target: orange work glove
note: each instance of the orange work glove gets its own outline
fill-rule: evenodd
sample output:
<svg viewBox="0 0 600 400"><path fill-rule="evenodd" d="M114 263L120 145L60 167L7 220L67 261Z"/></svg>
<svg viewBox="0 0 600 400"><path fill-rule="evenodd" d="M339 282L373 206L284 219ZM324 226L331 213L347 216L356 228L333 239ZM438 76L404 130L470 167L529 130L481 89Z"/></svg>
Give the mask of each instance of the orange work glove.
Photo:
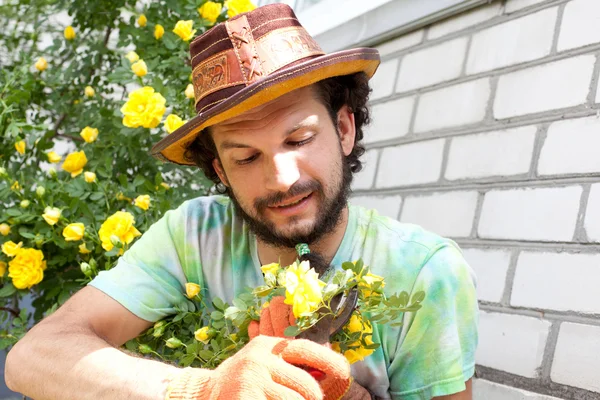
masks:
<svg viewBox="0 0 600 400"><path fill-rule="evenodd" d="M268 306L261 311L260 321L251 321L248 330L250 340L259 335L271 336L284 338L284 332L286 328L295 324L295 318L292 310L292 306L284 303L285 297L283 296L277 296L272 298Z"/></svg>
<svg viewBox="0 0 600 400"><path fill-rule="evenodd" d="M294 399L323 400L323 394L319 385L308 373L293 365L304 365L324 371L334 380L341 390L346 391L351 382L349 366L344 357L336 353L330 354L323 351L323 346L307 340L292 340L259 335L235 355L225 361L215 370L186 368L172 380L167 390L166 400L182 399L191 400L236 400L240 399L259 400Z"/></svg>

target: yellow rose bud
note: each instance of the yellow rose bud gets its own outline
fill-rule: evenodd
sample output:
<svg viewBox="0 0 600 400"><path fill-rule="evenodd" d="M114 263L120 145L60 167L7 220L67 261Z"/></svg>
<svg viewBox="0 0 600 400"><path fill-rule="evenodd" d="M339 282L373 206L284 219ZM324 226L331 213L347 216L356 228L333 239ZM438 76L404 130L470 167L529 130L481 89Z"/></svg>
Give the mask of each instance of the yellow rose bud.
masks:
<svg viewBox="0 0 600 400"><path fill-rule="evenodd" d="M161 186L165 188L165 190L169 190L170 188L170 187L167 183L163 182L162 181Z"/></svg>
<svg viewBox="0 0 600 400"><path fill-rule="evenodd" d="M156 40L160 40L163 36L165 31L163 26L159 24L157 24L156 26L155 24L154 36Z"/></svg>
<svg viewBox="0 0 600 400"><path fill-rule="evenodd" d="M60 162L62 158L60 155L53 151L47 153L48 161L51 163L56 163Z"/></svg>
<svg viewBox="0 0 600 400"><path fill-rule="evenodd" d="M208 1L202 5L198 10L199 13L202 18L208 20L211 24L211 25L215 23L221 12L223 4L211 1Z"/></svg>
<svg viewBox="0 0 600 400"><path fill-rule="evenodd" d="M138 54L134 51L130 51L125 57L131 62L129 63L133 63L139 60L139 58Z"/></svg>
<svg viewBox="0 0 600 400"><path fill-rule="evenodd" d="M250 1L248 0L226 0L224 5L227 9L227 14L229 18L231 18L241 13L248 12L253 10L257 7Z"/></svg>
<svg viewBox="0 0 600 400"><path fill-rule="evenodd" d="M82 254L88 254L92 251L86 247L86 243L83 243L79 245L79 253Z"/></svg>
<svg viewBox="0 0 600 400"><path fill-rule="evenodd" d="M12 241L8 241L4 243L3 242L1 249L3 253L9 257L13 257L17 255L22 249L23 242L20 242L17 244Z"/></svg>
<svg viewBox="0 0 600 400"><path fill-rule="evenodd" d="M146 63L142 60L140 60L132 64L131 68L134 73L139 77L144 77L147 73L147 67Z"/></svg>
<svg viewBox="0 0 600 400"><path fill-rule="evenodd" d="M19 154L20 153L22 156L25 152L26 148L26 142L23 140L21 140L15 143L15 148Z"/></svg>
<svg viewBox="0 0 600 400"><path fill-rule="evenodd" d="M204 327L195 331L194 335L196 340L197 340L203 343L208 343L209 339L210 341L209 327Z"/></svg>
<svg viewBox="0 0 600 400"><path fill-rule="evenodd" d="M22 200L20 203L20 207L22 208L26 208L30 205L30 201L28 200Z"/></svg>
<svg viewBox="0 0 600 400"><path fill-rule="evenodd" d="M192 29L193 27L193 20L187 20L185 21L181 20L176 23L175 29L174 27L173 32L179 36L183 40L187 42L192 39L196 31Z"/></svg>
<svg viewBox="0 0 600 400"><path fill-rule="evenodd" d="M90 86L86 86L84 92L85 96L89 97L93 97L95 94L95 90Z"/></svg>
<svg viewBox="0 0 600 400"><path fill-rule="evenodd" d="M154 128L159 125L166 110L165 104L166 100L160 93L156 93L152 87L147 86L136 90L131 93L128 100L121 109L124 116L123 121L123 125L132 128L141 127L150 128Z"/></svg>
<svg viewBox="0 0 600 400"><path fill-rule="evenodd" d="M88 161L84 151L78 151L80 152L75 152L68 155L65 160L62 167L67 172L71 173L71 177L75 177L82 173L84 168Z"/></svg>
<svg viewBox="0 0 600 400"><path fill-rule="evenodd" d="M195 98L195 94L193 85L192 84L188 84L185 91L185 96L190 99L194 99Z"/></svg>
<svg viewBox="0 0 600 400"><path fill-rule="evenodd" d="M85 173L84 171L84 178L87 183L94 183L96 180L96 174L93 172L86 171Z"/></svg>
<svg viewBox="0 0 600 400"><path fill-rule="evenodd" d="M141 14L138 18L137 22L140 27L145 27L147 24L147 19L145 15L143 14Z"/></svg>
<svg viewBox="0 0 600 400"><path fill-rule="evenodd" d="M21 189L21 187L18 181L16 181L11 185L11 189L14 190L16 190L17 191Z"/></svg>
<svg viewBox="0 0 600 400"><path fill-rule="evenodd" d="M57 172L55 168L54 167L50 167L48 171L48 175L53 178L56 178L57 174Z"/></svg>
<svg viewBox="0 0 600 400"><path fill-rule="evenodd" d="M36 63L35 62L35 67L38 71L42 72L47 69L48 65L48 64L44 57L40 57Z"/></svg>
<svg viewBox="0 0 600 400"><path fill-rule="evenodd" d="M140 236L141 234L134 226L135 221L133 215L128 212L117 211L116 213L111 216L102 224L98 233L104 250L109 251L113 249L114 245L111 240L111 236L114 236L123 243L128 244L132 242L134 238ZM123 249L119 252L122 253Z"/></svg>
<svg viewBox="0 0 600 400"><path fill-rule="evenodd" d="M76 36L76 34L74 28L71 26L67 26L64 31L64 36L66 40L73 40Z"/></svg>
<svg viewBox="0 0 600 400"><path fill-rule="evenodd" d="M18 289L29 289L34 285L42 281L43 277L43 272L46 268L46 263L42 251L30 248L23 248L16 255L9 263L9 272L8 277L12 278L13 285Z"/></svg>
<svg viewBox="0 0 600 400"><path fill-rule="evenodd" d="M99 133L98 129L89 127L90 126L86 126L80 133L80 136L84 139L86 143L90 143L94 142L97 138Z"/></svg>
<svg viewBox="0 0 600 400"><path fill-rule="evenodd" d="M195 297L200 293L201 289L201 288L198 284L189 282L185 284L186 292L186 296L191 299Z"/></svg>
<svg viewBox="0 0 600 400"><path fill-rule="evenodd" d="M11 226L5 223L1 223L3 224L0 224L0 234L4 236L7 236L10 232L11 228L9 227Z"/></svg>
<svg viewBox="0 0 600 400"><path fill-rule="evenodd" d="M166 341L166 346L170 348L177 348L181 346L182 346L183 343L178 339L174 337L172 337Z"/></svg>
<svg viewBox="0 0 600 400"><path fill-rule="evenodd" d="M165 120L164 125L166 130L169 134L173 132L183 125L187 121L183 121L180 117L175 114L170 114Z"/></svg>
<svg viewBox="0 0 600 400"><path fill-rule="evenodd" d="M134 205L140 208L145 211L150 207L150 196L148 195L139 195L134 201Z"/></svg>
<svg viewBox="0 0 600 400"><path fill-rule="evenodd" d="M43 197L45 193L45 188L42 186L38 186L36 189L36 193L39 197Z"/></svg>
<svg viewBox="0 0 600 400"><path fill-rule="evenodd" d="M80 266L80 268L82 272L85 276L90 277L93 275L93 268L86 262L82 262Z"/></svg>
<svg viewBox="0 0 600 400"><path fill-rule="evenodd" d="M64 228L62 234L66 241L78 241L82 239L84 235L85 231L85 227L83 223L71 223Z"/></svg>
<svg viewBox="0 0 600 400"><path fill-rule="evenodd" d="M42 216L47 223L52 226L56 224L60 218L61 216L61 211L59 208L51 207L46 207Z"/></svg>
<svg viewBox="0 0 600 400"><path fill-rule="evenodd" d="M261 266L261 270L263 274L269 273L269 272L273 274L273 275L277 275L277 273L280 268L280 264L278 263L272 263L265 265Z"/></svg>
<svg viewBox="0 0 600 400"><path fill-rule="evenodd" d="M7 266L8 264L6 262L2 261L0 261L0 277L2 277L6 274Z"/></svg>

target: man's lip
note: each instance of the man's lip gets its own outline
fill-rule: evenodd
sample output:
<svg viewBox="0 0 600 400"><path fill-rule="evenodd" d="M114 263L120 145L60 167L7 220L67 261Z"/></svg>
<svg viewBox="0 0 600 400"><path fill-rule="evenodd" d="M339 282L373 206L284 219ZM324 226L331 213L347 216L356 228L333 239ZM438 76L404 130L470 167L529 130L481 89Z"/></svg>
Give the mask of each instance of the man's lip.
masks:
<svg viewBox="0 0 600 400"><path fill-rule="evenodd" d="M295 203L311 195L312 193L313 192L310 193L301 195L293 198L287 199L283 202L277 204L269 205L270 208L275 208Z"/></svg>

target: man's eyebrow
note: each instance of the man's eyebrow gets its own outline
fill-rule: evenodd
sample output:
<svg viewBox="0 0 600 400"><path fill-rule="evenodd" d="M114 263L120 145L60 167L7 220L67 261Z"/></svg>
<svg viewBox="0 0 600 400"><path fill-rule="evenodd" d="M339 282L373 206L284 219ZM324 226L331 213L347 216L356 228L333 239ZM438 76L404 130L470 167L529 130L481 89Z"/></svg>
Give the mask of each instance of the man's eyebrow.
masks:
<svg viewBox="0 0 600 400"><path fill-rule="evenodd" d="M285 135L286 137L301 129L311 129L309 128L316 129L318 126L318 119L314 116L310 116L312 117L307 118L304 120L295 125L287 131Z"/></svg>
<svg viewBox="0 0 600 400"><path fill-rule="evenodd" d="M246 144L240 143L239 143L227 140L226 140L221 143L219 147L223 150L233 149L238 148L250 148L252 147Z"/></svg>

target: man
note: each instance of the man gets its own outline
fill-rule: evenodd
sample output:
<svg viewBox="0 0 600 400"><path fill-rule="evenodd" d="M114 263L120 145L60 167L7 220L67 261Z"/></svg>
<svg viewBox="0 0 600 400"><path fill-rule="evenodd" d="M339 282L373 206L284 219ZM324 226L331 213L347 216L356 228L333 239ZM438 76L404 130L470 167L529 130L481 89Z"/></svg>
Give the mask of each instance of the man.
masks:
<svg viewBox="0 0 600 400"><path fill-rule="evenodd" d="M103 272L55 313L33 328L8 356L6 378L10 387L36 399L235 399L341 399L470 399L477 334L477 304L472 273L454 242L346 203L353 173L361 169L363 125L368 122L368 81L380 62L376 50L356 49L325 55L303 29L289 7L275 3L220 24L190 43L198 116L153 147L155 157L182 164L197 164L228 196L201 197L187 202L158 221L119 261L114 270ZM373 338L382 344L372 355L350 367L340 354L313 342L259 336L214 371L184 369L127 355L117 348L175 310L184 301L185 282L200 283L207 298L217 296L229 302L244 287L262 284L261 265L277 261L288 266L297 256L293 246L305 242L338 269L343 261L361 259L386 280L386 292L426 291L426 297L419 312L405 314L402 328L373 324ZM325 379L318 382L296 364L307 365L325 372Z"/></svg>

